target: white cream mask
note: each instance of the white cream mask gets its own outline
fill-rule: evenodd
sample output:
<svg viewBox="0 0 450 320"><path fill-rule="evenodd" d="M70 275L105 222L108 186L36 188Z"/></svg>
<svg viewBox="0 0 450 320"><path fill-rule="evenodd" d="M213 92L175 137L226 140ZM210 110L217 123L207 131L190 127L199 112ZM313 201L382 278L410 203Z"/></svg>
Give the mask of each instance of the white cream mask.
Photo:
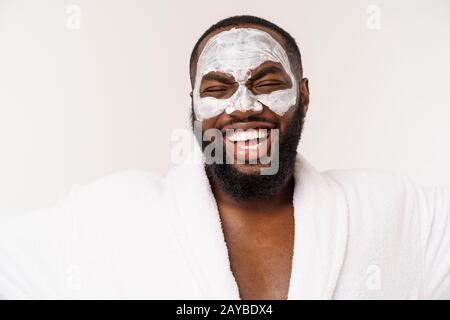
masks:
<svg viewBox="0 0 450 320"><path fill-rule="evenodd" d="M262 110L262 103L279 115L283 115L292 106L296 103L297 95L297 82L292 73L288 57L281 45L268 33L261 30L249 28L234 28L229 30L221 32L209 39L198 59L195 83L193 94L194 110L196 118L201 121L219 115L224 111L229 114L237 110L245 112L251 110ZM290 89L277 90L267 94L254 95L244 84L250 79L251 71L267 61L279 62L290 77L292 85ZM204 75L214 71L232 75L239 86L231 97L224 99L212 97L200 97L200 84Z"/></svg>

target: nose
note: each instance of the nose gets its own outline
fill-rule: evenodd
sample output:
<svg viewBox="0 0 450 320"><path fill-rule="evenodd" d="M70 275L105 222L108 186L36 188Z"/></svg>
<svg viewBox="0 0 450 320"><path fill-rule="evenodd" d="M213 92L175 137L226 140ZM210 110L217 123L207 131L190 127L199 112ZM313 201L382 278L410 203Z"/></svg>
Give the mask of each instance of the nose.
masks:
<svg viewBox="0 0 450 320"><path fill-rule="evenodd" d="M231 104L225 110L227 114L235 114L238 112L237 116L244 117L248 117L253 114L258 114L262 112L263 108L262 104L258 101L257 97L253 94L245 84L246 83L239 83L238 89L234 96ZM246 114L251 111L256 113Z"/></svg>
<svg viewBox="0 0 450 320"><path fill-rule="evenodd" d="M262 104L260 108L256 108L248 109L244 111L238 110L240 109L236 110L227 115L232 118L233 118L234 121L248 121L250 117L251 118L255 116L258 116L263 113L264 109L264 106L263 108Z"/></svg>
<svg viewBox="0 0 450 320"><path fill-rule="evenodd" d="M235 101L236 105L232 108L230 108L232 112L228 113L231 117L238 118L242 120L247 120L249 117L261 114L263 111L263 106L251 92L245 87L240 87L240 93L239 98Z"/></svg>

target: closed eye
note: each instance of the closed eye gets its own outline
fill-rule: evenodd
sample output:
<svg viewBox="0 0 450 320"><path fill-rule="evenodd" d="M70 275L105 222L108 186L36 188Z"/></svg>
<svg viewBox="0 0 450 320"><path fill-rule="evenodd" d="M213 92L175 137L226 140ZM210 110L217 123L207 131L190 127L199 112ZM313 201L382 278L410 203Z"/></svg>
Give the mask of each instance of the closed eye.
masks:
<svg viewBox="0 0 450 320"><path fill-rule="evenodd" d="M280 85L283 83L280 81L265 81L260 83L259 83L255 86L258 87L266 87Z"/></svg>
<svg viewBox="0 0 450 320"><path fill-rule="evenodd" d="M219 87L215 86L217 87L211 87L207 88L202 92L206 93L219 92L223 92L227 90L229 88L223 87Z"/></svg>

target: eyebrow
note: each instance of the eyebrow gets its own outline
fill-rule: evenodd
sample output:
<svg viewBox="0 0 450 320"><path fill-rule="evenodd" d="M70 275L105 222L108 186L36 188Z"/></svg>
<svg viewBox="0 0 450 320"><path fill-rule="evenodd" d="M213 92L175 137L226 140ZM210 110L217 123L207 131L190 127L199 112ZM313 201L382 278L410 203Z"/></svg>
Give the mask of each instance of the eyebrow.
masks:
<svg viewBox="0 0 450 320"><path fill-rule="evenodd" d="M264 68L258 71L255 75L251 76L250 80L257 80L263 77L268 74L273 73L278 73L283 72L283 68L282 70L280 67L272 65Z"/></svg>
<svg viewBox="0 0 450 320"><path fill-rule="evenodd" d="M277 66L273 65L262 68L256 74L251 77L251 80L257 80L263 77L268 74L271 74L283 72L283 69ZM215 73L208 73L202 77L202 81L205 80L216 81L221 82L227 84L231 84L235 82L235 81L224 75L219 74Z"/></svg>
<svg viewBox="0 0 450 320"><path fill-rule="evenodd" d="M229 77L215 73L209 73L205 75L204 75L202 79L203 80L218 81L227 84L231 84L235 82L229 78Z"/></svg>

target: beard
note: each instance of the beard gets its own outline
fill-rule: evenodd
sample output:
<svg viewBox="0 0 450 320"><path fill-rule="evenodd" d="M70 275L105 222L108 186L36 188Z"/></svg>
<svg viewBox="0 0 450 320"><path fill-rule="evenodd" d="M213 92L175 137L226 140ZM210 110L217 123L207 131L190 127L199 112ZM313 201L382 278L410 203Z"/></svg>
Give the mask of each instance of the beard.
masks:
<svg viewBox="0 0 450 320"><path fill-rule="evenodd" d="M238 201L263 199L274 195L283 189L289 182L294 174L297 151L298 144L300 140L304 122L305 114L303 104L300 102L296 107L292 118L286 126L285 132L280 136L279 147L279 166L277 172L272 175L268 175L245 173L240 171L232 165L225 162L226 155L224 153L224 161L220 163L205 164L205 170L209 180L213 179L223 191ZM207 145L212 142L202 143L203 152ZM272 155L274 150L271 150Z"/></svg>

